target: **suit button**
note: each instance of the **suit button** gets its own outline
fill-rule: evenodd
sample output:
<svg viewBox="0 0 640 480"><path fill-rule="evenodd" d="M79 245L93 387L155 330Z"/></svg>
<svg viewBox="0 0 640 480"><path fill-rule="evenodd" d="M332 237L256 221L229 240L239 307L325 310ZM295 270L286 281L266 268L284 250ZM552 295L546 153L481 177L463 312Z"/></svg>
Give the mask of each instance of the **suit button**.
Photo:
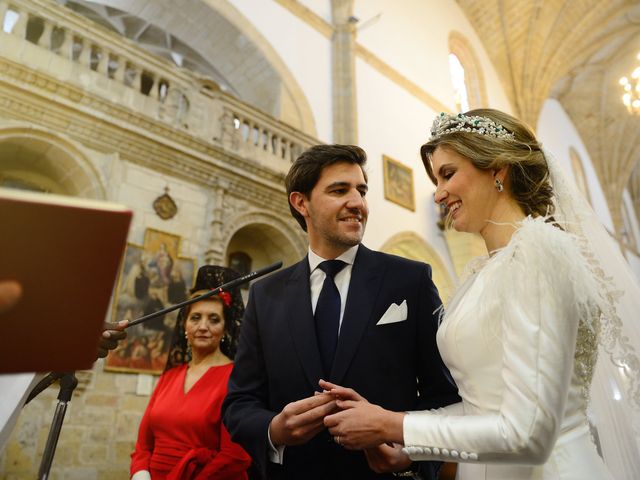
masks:
<svg viewBox="0 0 640 480"><path fill-rule="evenodd" d="M445 448L444 448L441 450L441 454L444 456L449 456L449 450Z"/></svg>
<svg viewBox="0 0 640 480"><path fill-rule="evenodd" d="M434 448L433 446L432 451L434 455L439 455L440 453L440 452L439 448L435 447Z"/></svg>
<svg viewBox="0 0 640 480"><path fill-rule="evenodd" d="M478 460L478 455L475 453L470 453L469 455L469 459L472 460Z"/></svg>
<svg viewBox="0 0 640 480"><path fill-rule="evenodd" d="M456 450L451 450L450 455L452 456L450 457L457 458L459 456L459 452Z"/></svg>
<svg viewBox="0 0 640 480"><path fill-rule="evenodd" d="M468 453L463 451L464 452L460 452L460 458L464 460L468 459Z"/></svg>

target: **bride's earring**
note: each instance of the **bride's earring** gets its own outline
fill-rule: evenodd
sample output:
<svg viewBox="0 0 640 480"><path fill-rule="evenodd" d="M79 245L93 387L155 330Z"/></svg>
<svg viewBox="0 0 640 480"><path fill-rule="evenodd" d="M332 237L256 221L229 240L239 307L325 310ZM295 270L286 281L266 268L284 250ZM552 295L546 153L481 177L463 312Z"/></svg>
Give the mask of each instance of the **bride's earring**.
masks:
<svg viewBox="0 0 640 480"><path fill-rule="evenodd" d="M495 188L496 188L498 192L502 192L504 190L504 186L502 181L498 178L496 178L495 181Z"/></svg>

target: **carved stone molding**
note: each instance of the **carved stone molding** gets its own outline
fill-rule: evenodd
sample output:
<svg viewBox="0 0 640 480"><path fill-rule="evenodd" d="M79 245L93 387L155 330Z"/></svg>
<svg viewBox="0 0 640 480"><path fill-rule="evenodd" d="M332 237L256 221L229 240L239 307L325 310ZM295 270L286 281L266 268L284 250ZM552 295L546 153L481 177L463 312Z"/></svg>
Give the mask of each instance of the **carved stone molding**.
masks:
<svg viewBox="0 0 640 480"><path fill-rule="evenodd" d="M226 193L229 187L229 182L222 181L217 183L213 190L213 203L212 216L210 224L211 233L210 238L210 243L206 253L206 263L213 264L224 264L224 256L225 246L222 237L222 232L225 219L229 216L227 212L229 204Z"/></svg>
<svg viewBox="0 0 640 480"><path fill-rule="evenodd" d="M110 105L105 111L108 117L73 105L71 109L63 99L56 102L35 92L16 88L3 82L0 73L0 111L4 117L37 123L42 126L66 135L95 150L106 152L118 152L123 160L209 187L224 178L230 183L230 192L247 198L258 204L279 210L281 201L278 194L284 191L283 174L274 172L255 163L223 149L167 128L159 122L143 121L131 113L127 118L141 121L125 123L118 120L125 120L116 114L121 111L121 107ZM40 85L37 80L39 76L18 64L3 73L17 73L13 78ZM56 93L71 96L73 88L60 88ZM183 137L180 144L169 142L172 136ZM91 99L91 105L103 104L101 100ZM0 58L0 72L4 60Z"/></svg>

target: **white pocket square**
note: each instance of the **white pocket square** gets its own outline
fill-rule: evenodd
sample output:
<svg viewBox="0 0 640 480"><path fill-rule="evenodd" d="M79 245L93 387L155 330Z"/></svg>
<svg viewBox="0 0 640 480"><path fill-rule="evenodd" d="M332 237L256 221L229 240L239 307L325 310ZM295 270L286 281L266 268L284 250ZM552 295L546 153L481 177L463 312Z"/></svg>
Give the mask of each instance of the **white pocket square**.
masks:
<svg viewBox="0 0 640 480"><path fill-rule="evenodd" d="M376 325L381 325L400 322L407 320L408 311L406 299L399 305L392 303L384 314L377 323Z"/></svg>

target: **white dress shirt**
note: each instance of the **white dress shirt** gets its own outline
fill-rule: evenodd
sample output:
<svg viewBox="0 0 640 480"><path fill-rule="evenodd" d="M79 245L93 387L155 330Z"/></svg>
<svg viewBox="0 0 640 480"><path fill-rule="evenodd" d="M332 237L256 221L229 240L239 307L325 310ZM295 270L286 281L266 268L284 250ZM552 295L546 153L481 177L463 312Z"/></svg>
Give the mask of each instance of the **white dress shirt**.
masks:
<svg viewBox="0 0 640 480"><path fill-rule="evenodd" d="M342 324L353 265L358 249L359 245L350 248L335 259L340 260L347 264L342 270L335 275L334 281L339 292L341 301L339 326L339 330ZM315 253L309 247L308 258L310 270L310 292L312 308L313 313L315 314L317 303L326 276L325 272L318 268L319 264L327 259L321 257ZM270 432L268 432L268 436L270 448L269 453L269 458L272 463L283 464L284 445L276 447L273 444L270 437Z"/></svg>
<svg viewBox="0 0 640 480"><path fill-rule="evenodd" d="M339 292L341 301L339 327L341 326L345 308L353 264L358 248L358 244L345 252L335 259L345 262L347 265L339 272L334 276L334 281ZM315 312L319 296L326 276L325 272L318 268L319 264L327 260L319 256L309 249L308 257L310 268L310 283L312 310L315 315Z"/></svg>

